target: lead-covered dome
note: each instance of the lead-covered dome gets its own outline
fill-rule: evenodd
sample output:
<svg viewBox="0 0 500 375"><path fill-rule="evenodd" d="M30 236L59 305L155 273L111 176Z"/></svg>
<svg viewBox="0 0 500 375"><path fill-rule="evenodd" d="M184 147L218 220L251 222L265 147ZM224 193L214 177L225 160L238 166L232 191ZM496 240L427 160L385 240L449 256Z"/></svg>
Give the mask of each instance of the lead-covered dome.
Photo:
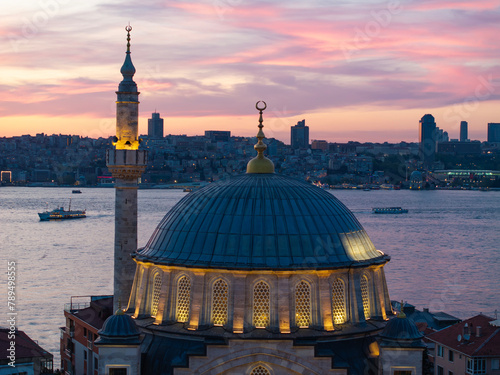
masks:
<svg viewBox="0 0 500 375"><path fill-rule="evenodd" d="M376 250L362 226L346 206L328 192L306 182L275 174L253 174L249 173L226 181L214 183L186 196L171 209L159 224L146 246L135 253L136 260L159 264L206 268L245 269L327 269L357 265L362 266L375 263L385 263L390 257Z"/></svg>

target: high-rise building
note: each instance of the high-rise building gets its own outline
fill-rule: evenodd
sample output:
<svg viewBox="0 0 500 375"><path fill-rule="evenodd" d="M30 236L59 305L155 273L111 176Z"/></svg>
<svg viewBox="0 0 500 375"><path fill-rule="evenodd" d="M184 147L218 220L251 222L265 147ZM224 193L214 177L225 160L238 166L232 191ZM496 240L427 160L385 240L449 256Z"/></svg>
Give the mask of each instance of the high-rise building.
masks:
<svg viewBox="0 0 500 375"><path fill-rule="evenodd" d="M490 142L500 142L500 123L488 123L487 134L487 141Z"/></svg>
<svg viewBox="0 0 500 375"><path fill-rule="evenodd" d="M305 125L305 119L298 121L297 125L291 127L291 145L293 149L305 148L309 148L309 127Z"/></svg>
<svg viewBox="0 0 500 375"><path fill-rule="evenodd" d="M468 125L467 121L461 121L460 126L460 142L466 142L468 138Z"/></svg>
<svg viewBox="0 0 500 375"><path fill-rule="evenodd" d="M155 112L156 113L152 113L152 118L148 120L148 135L149 139L159 139L163 138L164 130L164 122L163 118L160 117L160 114Z"/></svg>
<svg viewBox="0 0 500 375"><path fill-rule="evenodd" d="M434 117L430 114L425 114L421 119L419 123L419 153L421 161L423 162L424 168L430 168L435 161L436 147L436 125Z"/></svg>

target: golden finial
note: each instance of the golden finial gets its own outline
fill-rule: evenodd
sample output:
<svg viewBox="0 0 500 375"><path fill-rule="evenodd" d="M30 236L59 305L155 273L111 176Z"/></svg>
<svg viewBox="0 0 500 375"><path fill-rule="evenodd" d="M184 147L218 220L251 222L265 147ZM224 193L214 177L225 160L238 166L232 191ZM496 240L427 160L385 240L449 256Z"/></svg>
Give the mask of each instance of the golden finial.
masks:
<svg viewBox="0 0 500 375"><path fill-rule="evenodd" d="M130 32L132 29L131 25L130 27L130 21L129 23L125 28L125 29L127 32L127 53L130 53Z"/></svg>
<svg viewBox="0 0 500 375"><path fill-rule="evenodd" d="M399 318L406 318L406 314L404 312L404 304L403 300L401 300L400 309L400 311L398 315L396 316Z"/></svg>
<svg viewBox="0 0 500 375"><path fill-rule="evenodd" d="M249 161L247 165L247 173L274 173L274 165L271 160L264 156L263 153L267 148L267 145L262 141L265 137L263 130L263 111L267 108L267 104L263 101L258 101L256 104L256 108L259 112L259 121L257 137L258 141L254 148L258 153L256 157ZM260 102L262 104L259 106Z"/></svg>

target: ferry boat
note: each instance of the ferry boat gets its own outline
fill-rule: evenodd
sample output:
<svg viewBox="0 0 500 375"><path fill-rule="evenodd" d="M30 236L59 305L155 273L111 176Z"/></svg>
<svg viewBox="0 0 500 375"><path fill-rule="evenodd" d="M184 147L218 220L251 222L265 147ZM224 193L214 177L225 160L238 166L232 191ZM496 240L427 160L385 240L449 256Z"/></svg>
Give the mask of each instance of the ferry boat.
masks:
<svg viewBox="0 0 500 375"><path fill-rule="evenodd" d="M377 208L372 208L372 212L376 214L399 214L408 213L408 209L404 209L400 207L379 207Z"/></svg>
<svg viewBox="0 0 500 375"><path fill-rule="evenodd" d="M73 192L71 193L76 194L80 194L83 192L81 190L77 189L71 191Z"/></svg>
<svg viewBox="0 0 500 375"><path fill-rule="evenodd" d="M75 210L71 211L71 200L67 212L63 207L57 208L51 211L46 211L38 214L40 219L40 221L59 220L71 219L84 218L86 217L86 210Z"/></svg>

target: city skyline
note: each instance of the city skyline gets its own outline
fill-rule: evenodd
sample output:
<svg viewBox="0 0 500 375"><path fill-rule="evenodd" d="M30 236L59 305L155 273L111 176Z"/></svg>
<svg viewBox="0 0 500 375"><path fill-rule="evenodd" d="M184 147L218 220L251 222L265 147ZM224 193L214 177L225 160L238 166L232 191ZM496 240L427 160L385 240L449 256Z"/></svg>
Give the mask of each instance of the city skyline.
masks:
<svg viewBox="0 0 500 375"><path fill-rule="evenodd" d="M499 1L484 1L479 4L471 1L365 1L338 3L334 7L321 0L310 2L299 1L285 5L274 2L249 3L238 0L222 0L202 2L151 2L140 6L128 1L113 2L93 1L77 4L62 0L46 0L27 4L11 4L3 10L7 21L0 31L5 43L1 49L4 99L0 111L0 136L45 133L75 134L94 138L112 136L115 131L115 115L112 103L120 76L119 69L125 56L126 33L123 27L130 21L132 28L132 59L137 70L135 78L141 93L139 133L147 134L147 119L157 110L165 120L165 134L202 135L205 129L226 130L244 136L254 136L256 120L253 105L256 100L266 100L268 107L264 117L267 135L290 143L290 127L305 118L310 129L310 139L324 139L331 142L358 141L418 142L418 121L424 114L431 113L440 128L448 131L450 138L459 138L460 121L469 122L469 139L486 140L487 123L499 122L495 110L500 103L498 50L490 48L495 42L496 20L500 12Z"/></svg>

